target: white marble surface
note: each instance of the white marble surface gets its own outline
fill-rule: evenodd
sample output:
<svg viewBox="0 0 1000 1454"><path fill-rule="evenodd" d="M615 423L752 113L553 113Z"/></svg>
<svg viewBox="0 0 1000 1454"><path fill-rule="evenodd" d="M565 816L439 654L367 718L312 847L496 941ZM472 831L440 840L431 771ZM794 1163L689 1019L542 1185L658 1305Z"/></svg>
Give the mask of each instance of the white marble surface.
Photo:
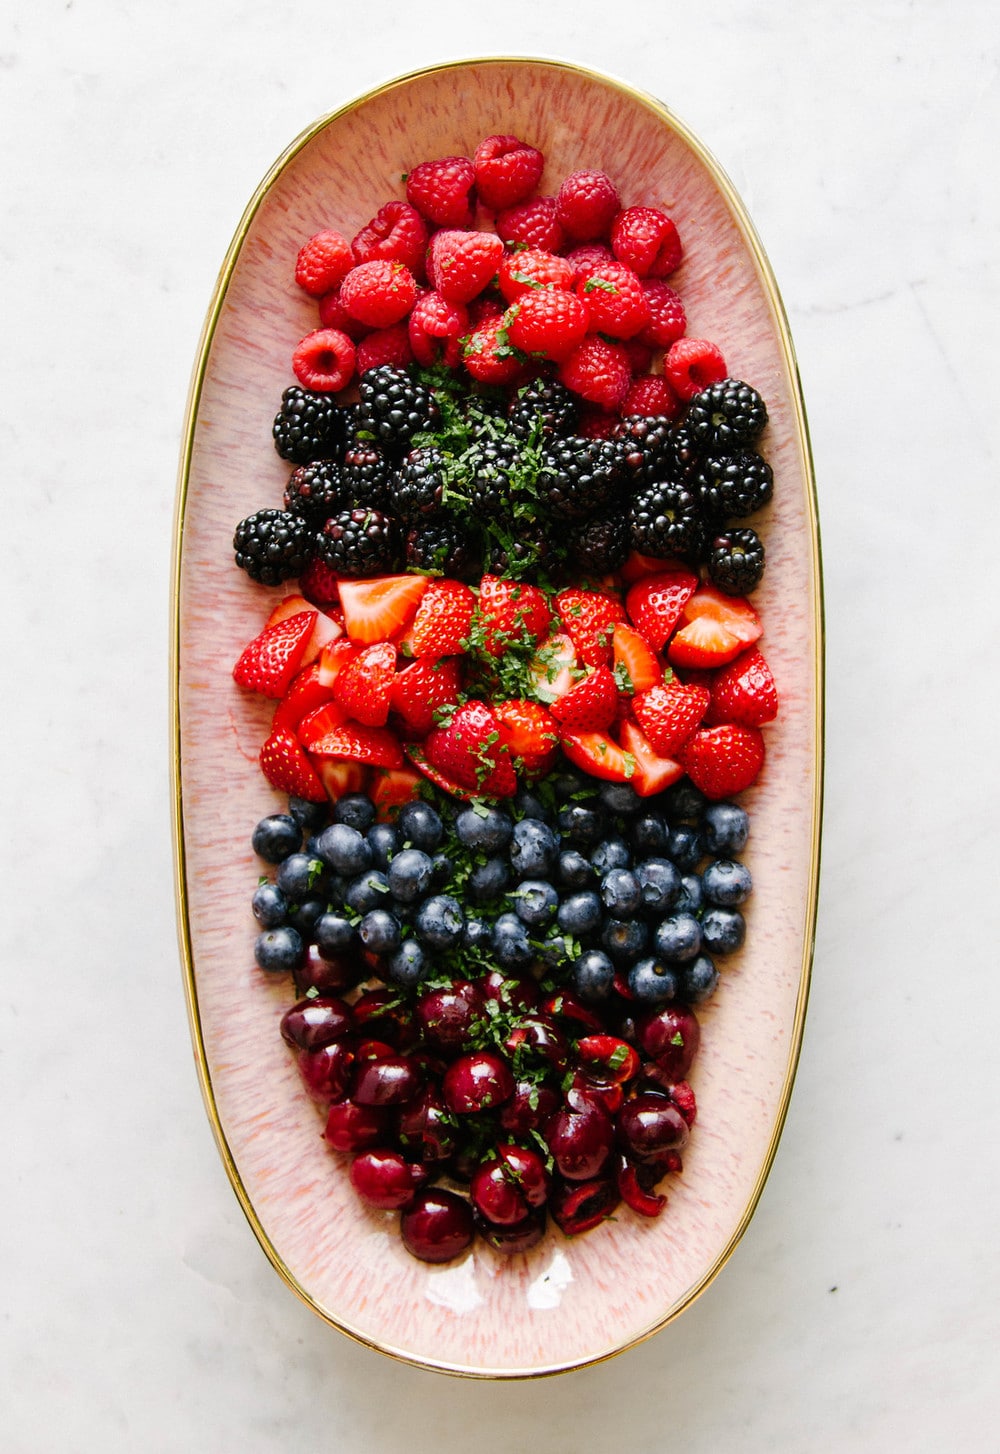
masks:
<svg viewBox="0 0 1000 1454"><path fill-rule="evenodd" d="M569 1451L993 1450L997 1447L998 1209L996 824L997 820L996 409L998 40L990 1L882 0L854 9L814 0L795 6L507 1L502 10L389 1L365 10L320 0L152 6L133 0L36 0L0 17L4 581L6 594L3 810L7 847L0 1079L6 1134L0 1181L0 1447L8 1454L299 1449ZM728 1267L696 1306L651 1342L595 1370L524 1385L468 1384L404 1368L349 1343L300 1306L267 1265L241 1215L215 1152L194 1076L175 940L169 833L167 662L170 532L178 443L190 366L216 271L250 192L279 151L312 119L382 79L437 59L507 52L554 55L603 68L663 97L715 152L746 199L785 293L810 413L823 524L828 636L827 810L814 986L801 1066L781 1149L755 1219Z"/></svg>

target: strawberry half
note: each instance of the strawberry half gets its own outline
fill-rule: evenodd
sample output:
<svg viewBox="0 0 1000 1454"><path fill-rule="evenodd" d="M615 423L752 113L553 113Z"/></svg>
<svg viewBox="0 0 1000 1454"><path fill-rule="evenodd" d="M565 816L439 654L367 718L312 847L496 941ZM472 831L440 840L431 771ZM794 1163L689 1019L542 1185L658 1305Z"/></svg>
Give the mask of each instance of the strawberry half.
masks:
<svg viewBox="0 0 1000 1454"><path fill-rule="evenodd" d="M697 589L699 582L695 574L681 566L644 577L631 587L626 596L626 610L633 625L653 651L659 651L665 646L676 626L686 605Z"/></svg>
<svg viewBox="0 0 1000 1454"><path fill-rule="evenodd" d="M528 672L534 694L540 702L551 704L571 690L574 684L573 670L576 665L576 652L570 637L564 633L557 633L551 636L538 647L528 666Z"/></svg>
<svg viewBox="0 0 1000 1454"><path fill-rule="evenodd" d="M564 732L579 733L602 731L610 726L616 715L619 697L615 678L608 666L599 666L594 668L565 695L552 704L552 715L560 724Z"/></svg>
<svg viewBox="0 0 1000 1454"><path fill-rule="evenodd" d="M285 695L301 664L312 635L318 613L312 609L292 615L266 627L244 650L233 669L233 677L239 686L271 698L280 699Z"/></svg>
<svg viewBox="0 0 1000 1454"><path fill-rule="evenodd" d="M391 689L391 708L397 715L406 733L422 737L436 725L436 713L442 708L458 704L462 682L461 663L457 658L452 657L439 660L418 659L396 673Z"/></svg>
<svg viewBox="0 0 1000 1454"><path fill-rule="evenodd" d="M329 728L320 738L309 741L308 750L313 757L344 759L376 767L399 768L405 764L402 749L394 734L384 728L367 726L353 722Z"/></svg>
<svg viewBox="0 0 1000 1454"><path fill-rule="evenodd" d="M406 754L420 774L450 796L466 801L480 797L479 791L464 787L428 761L422 746L410 744L405 747Z"/></svg>
<svg viewBox="0 0 1000 1454"><path fill-rule="evenodd" d="M607 593L570 588L559 593L553 601L563 629L573 643L577 658L582 664L595 667L607 665L611 660L614 625L626 622L625 610L620 599Z"/></svg>
<svg viewBox="0 0 1000 1454"><path fill-rule="evenodd" d="M724 724L711 728L699 729L681 751L681 761L693 783L708 798L715 800L727 798L748 788L756 779L764 763L765 753L763 737L758 729L737 724Z"/></svg>
<svg viewBox="0 0 1000 1454"><path fill-rule="evenodd" d="M478 615L483 631L484 651L495 657L501 657L513 646L537 643L551 628L552 614L544 593L535 586L486 574L481 580Z"/></svg>
<svg viewBox="0 0 1000 1454"><path fill-rule="evenodd" d="M622 623L614 625L612 646L615 676L619 690L629 693L642 693L663 682L663 670L660 661L641 635L634 628Z"/></svg>
<svg viewBox="0 0 1000 1454"><path fill-rule="evenodd" d="M767 662L755 646L742 653L730 664L717 673L711 685L711 700L705 721L713 725L728 722L757 727L773 721L777 715L779 706L776 684Z"/></svg>
<svg viewBox="0 0 1000 1454"><path fill-rule="evenodd" d="M390 642L380 642L364 648L338 672L333 685L334 697L354 720L369 726L383 726L388 719L396 665L396 648Z"/></svg>
<svg viewBox="0 0 1000 1454"><path fill-rule="evenodd" d="M309 801L324 801L328 795L325 788L294 734L284 728L272 732L261 749L259 761L264 777L278 791L303 798Z"/></svg>
<svg viewBox="0 0 1000 1454"><path fill-rule="evenodd" d="M460 654L465 648L476 606L476 596L468 585L451 579L431 580L426 588L407 636L409 651L414 657L436 659Z"/></svg>
<svg viewBox="0 0 1000 1454"><path fill-rule="evenodd" d="M272 730L286 729L294 733L303 719L323 705L332 700L332 686L323 681L319 661L315 661L298 673L288 690L277 706L272 722Z"/></svg>
<svg viewBox="0 0 1000 1454"><path fill-rule="evenodd" d="M607 734L599 732L564 735L561 740L562 750L568 759L589 774L606 781L629 782L636 772L636 763L632 756L623 751Z"/></svg>
<svg viewBox="0 0 1000 1454"><path fill-rule="evenodd" d="M372 768L370 778L369 795L376 808L376 814L379 821L387 821L395 815L395 811L418 795L422 776L412 768L403 766L398 768Z"/></svg>
<svg viewBox="0 0 1000 1454"><path fill-rule="evenodd" d="M656 752L646 736L634 722L627 720L620 725L619 740L624 751L631 754L636 762L636 770L630 782L640 796L651 796L664 790L682 777L684 770L679 762L667 756L661 756Z"/></svg>
<svg viewBox="0 0 1000 1454"><path fill-rule="evenodd" d="M667 656L673 665L699 669L709 669L725 665L761 637L763 628L754 608L746 598L728 596L705 583L685 602L681 616L681 623L670 643Z"/></svg>
<svg viewBox="0 0 1000 1454"><path fill-rule="evenodd" d="M522 699L510 699L493 705L493 710L506 730L507 745L510 753L530 776L544 775L553 765L558 751L559 728L552 714L540 703Z"/></svg>
<svg viewBox="0 0 1000 1454"><path fill-rule="evenodd" d="M273 609L264 626L270 627L301 612L316 611L313 634L304 651L301 665L306 666L319 655L325 645L343 635L344 631L339 611L335 608L331 611L316 607L314 603L302 594L293 594L286 597Z"/></svg>
<svg viewBox="0 0 1000 1454"><path fill-rule="evenodd" d="M637 722L657 754L663 757L671 757L688 740L702 721L710 701L710 691L703 686L672 681L635 696L632 703L632 711Z"/></svg>
<svg viewBox="0 0 1000 1454"><path fill-rule="evenodd" d="M460 706L446 726L435 728L424 741L424 752L428 763L460 786L487 796L504 797L514 795L517 785L502 723L486 703L474 699Z"/></svg>
<svg viewBox="0 0 1000 1454"><path fill-rule="evenodd" d="M371 644L388 640L403 631L410 623L428 584L428 578L417 575L398 575L359 580L342 580L339 587L346 632L350 639L361 644Z"/></svg>

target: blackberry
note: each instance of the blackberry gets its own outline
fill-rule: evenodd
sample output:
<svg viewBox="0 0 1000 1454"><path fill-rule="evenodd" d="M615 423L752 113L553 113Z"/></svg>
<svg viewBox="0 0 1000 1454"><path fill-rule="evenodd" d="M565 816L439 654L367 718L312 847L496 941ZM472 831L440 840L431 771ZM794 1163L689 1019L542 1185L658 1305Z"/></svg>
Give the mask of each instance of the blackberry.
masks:
<svg viewBox="0 0 1000 1454"><path fill-rule="evenodd" d="M757 587L763 574L765 563L764 547L757 533L752 528L740 528L727 531L713 538L707 560L708 577L718 589L729 595L746 596Z"/></svg>
<svg viewBox="0 0 1000 1454"><path fill-rule="evenodd" d="M373 575L398 569L400 555L396 523L385 513L365 507L357 507L339 513L327 519L316 539L316 554L330 570L352 577Z"/></svg>
<svg viewBox="0 0 1000 1454"><path fill-rule="evenodd" d="M627 482L623 454L620 446L611 440L568 437L549 440L539 482L547 507L555 518L566 520L581 520L609 508L624 491Z"/></svg>
<svg viewBox="0 0 1000 1454"><path fill-rule="evenodd" d="M338 456L344 442L344 410L337 406L330 394L291 386L284 391L280 409L273 422L272 432L276 450L281 457L298 465Z"/></svg>
<svg viewBox="0 0 1000 1454"><path fill-rule="evenodd" d="M613 436L620 444L627 473L636 484L665 480L672 477L674 463L673 426L665 416L625 416L615 428Z"/></svg>
<svg viewBox="0 0 1000 1454"><path fill-rule="evenodd" d="M703 524L696 497L682 485L666 482L648 484L635 493L632 505L630 530L632 547L639 553L657 558L679 557L693 562L699 558L703 544Z"/></svg>
<svg viewBox="0 0 1000 1454"><path fill-rule="evenodd" d="M407 532L405 547L405 565L408 570L451 577L471 582L478 580L482 573L482 556L475 540L467 530L453 519L445 517L421 523Z"/></svg>
<svg viewBox="0 0 1000 1454"><path fill-rule="evenodd" d="M534 519L521 519L511 529L498 522L487 526L486 566L489 572L517 579L533 576L538 570L547 571L557 562L559 551L544 521Z"/></svg>
<svg viewBox="0 0 1000 1454"><path fill-rule="evenodd" d="M683 424L674 427L671 442L673 460L669 477L676 482L689 486L689 482L702 464L703 454L690 430Z"/></svg>
<svg viewBox="0 0 1000 1454"><path fill-rule="evenodd" d="M697 446L704 451L728 451L753 442L764 429L768 417L765 403L757 391L743 381L727 378L699 392L689 402L685 423Z"/></svg>
<svg viewBox="0 0 1000 1454"><path fill-rule="evenodd" d="M431 429L439 421L439 409L431 391L413 379L405 369L386 364L362 373L359 383L360 398L356 422L358 429L370 433L376 441L400 452L405 451L415 433Z"/></svg>
<svg viewBox="0 0 1000 1454"><path fill-rule="evenodd" d="M443 508L445 458L437 448L430 446L411 450L390 482L390 508L399 520L412 525L441 513Z"/></svg>
<svg viewBox="0 0 1000 1454"><path fill-rule="evenodd" d="M693 477L693 490L697 495L706 522L720 524L727 519L741 519L754 513L770 500L773 492L773 474L770 465L760 456L749 449L733 455L716 456L706 460L702 468Z"/></svg>
<svg viewBox="0 0 1000 1454"><path fill-rule="evenodd" d="M476 460L468 487L471 510L476 519L508 517L511 509L510 475L518 461L519 451L516 444L509 440L486 440L476 447Z"/></svg>
<svg viewBox="0 0 1000 1454"><path fill-rule="evenodd" d="M256 582L266 585L276 585L299 574L308 562L313 552L313 528L297 514L273 509L261 509L239 522L233 537L236 564Z"/></svg>
<svg viewBox="0 0 1000 1454"><path fill-rule="evenodd" d="M571 560L583 571L599 575L618 570L624 563L630 551L630 525L628 511L620 509L596 516L569 531L568 553Z"/></svg>
<svg viewBox="0 0 1000 1454"><path fill-rule="evenodd" d="M386 510L388 506L393 467L384 449L373 441L359 436L355 433L348 441L344 451L342 467L342 476L352 504Z"/></svg>
<svg viewBox="0 0 1000 1454"><path fill-rule="evenodd" d="M349 503L340 466L333 460L322 460L297 467L291 474L284 492L284 504L286 511L296 514L318 526L329 516Z"/></svg>
<svg viewBox="0 0 1000 1454"><path fill-rule="evenodd" d="M572 435L578 422L578 406L576 398L568 388L556 379L540 378L531 381L519 389L510 405L508 420L511 431L520 440L528 440L540 425L540 437Z"/></svg>

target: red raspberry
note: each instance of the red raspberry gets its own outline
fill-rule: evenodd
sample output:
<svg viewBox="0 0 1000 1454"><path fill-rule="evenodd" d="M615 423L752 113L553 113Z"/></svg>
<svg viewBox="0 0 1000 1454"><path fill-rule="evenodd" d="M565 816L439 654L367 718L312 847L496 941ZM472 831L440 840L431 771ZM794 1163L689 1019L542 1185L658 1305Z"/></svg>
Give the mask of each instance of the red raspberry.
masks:
<svg viewBox="0 0 1000 1454"><path fill-rule="evenodd" d="M511 135L499 135L485 138L474 152L473 163L478 195L483 204L493 212L513 206L529 197L538 185L544 166L544 159L541 152Z"/></svg>
<svg viewBox="0 0 1000 1454"><path fill-rule="evenodd" d="M417 285L409 269L403 264L386 260L374 260L354 267L346 276L341 287L340 299L347 312L359 321L375 328L386 327L404 318L412 308L417 296Z"/></svg>
<svg viewBox="0 0 1000 1454"><path fill-rule="evenodd" d="M314 235L298 252L295 270L295 280L310 296L319 297L337 287L354 262L350 245L340 233L326 229Z"/></svg>
<svg viewBox="0 0 1000 1454"><path fill-rule="evenodd" d="M406 199L429 221L440 227L459 228L472 226L473 208L472 196L475 183L475 173L472 162L468 158L460 156L451 156L421 163L410 171L406 179Z"/></svg>
<svg viewBox="0 0 1000 1454"><path fill-rule="evenodd" d="M615 256L629 266L641 277L665 277L675 270L682 258L682 248L676 226L668 216L657 209L643 206L625 208L615 219L611 229L611 243Z"/></svg>
<svg viewBox="0 0 1000 1454"><path fill-rule="evenodd" d="M511 344L529 354L539 354L556 361L566 358L582 341L588 330L589 313L586 303L566 290L542 288L524 293L509 311L508 334Z"/></svg>
<svg viewBox="0 0 1000 1454"><path fill-rule="evenodd" d="M522 245L551 252L558 252L565 241L565 235L556 215L556 200L552 197L541 196L501 211L496 218L496 231L505 243Z"/></svg>
<svg viewBox="0 0 1000 1454"><path fill-rule="evenodd" d="M707 340L683 338L671 345L665 360L664 371L668 381L682 400L686 401L706 387L727 377L728 372L724 356L715 344Z"/></svg>
<svg viewBox="0 0 1000 1454"><path fill-rule="evenodd" d="M440 364L456 369L461 361L461 339L469 330L469 312L463 305L448 302L436 292L429 292L422 295L415 304L408 321L410 343L417 362L428 367Z"/></svg>
<svg viewBox="0 0 1000 1454"><path fill-rule="evenodd" d="M610 343L595 334L587 336L560 366L557 376L567 387L587 400L609 410L616 410L625 398L631 379L627 355L622 345Z"/></svg>
<svg viewBox="0 0 1000 1454"><path fill-rule="evenodd" d="M495 275L504 255L503 242L492 232L449 230L441 230L431 240L428 252L428 268L430 281L443 298L452 303L468 303L483 290Z"/></svg>
<svg viewBox="0 0 1000 1454"><path fill-rule="evenodd" d="M311 332L302 339L293 354L292 365L296 378L305 389L322 392L337 392L344 388L354 374L356 357L354 344L346 334L336 329L322 329Z"/></svg>
<svg viewBox="0 0 1000 1454"><path fill-rule="evenodd" d="M524 365L511 345L507 334L505 317L501 315L484 323L468 338L463 351L463 360L470 375L479 382L494 385L502 385L512 383L521 378L525 371Z"/></svg>
<svg viewBox="0 0 1000 1454"><path fill-rule="evenodd" d="M356 366L358 374L387 363L403 369L413 361L414 357L406 321L401 321L387 327L373 331L356 345Z"/></svg>
<svg viewBox="0 0 1000 1454"><path fill-rule="evenodd" d="M685 309L679 294L668 284L658 279L647 279L642 284L650 313L649 321L639 336L642 341L654 347L666 348L686 334L687 324Z"/></svg>
<svg viewBox="0 0 1000 1454"><path fill-rule="evenodd" d="M606 244L598 242L579 244L564 254L565 260L573 265L574 271L574 285L581 280L606 263L615 261L614 254Z"/></svg>
<svg viewBox="0 0 1000 1454"><path fill-rule="evenodd" d="M632 374L638 376L649 373L652 365L654 350L637 338L622 341L628 358Z"/></svg>
<svg viewBox="0 0 1000 1454"><path fill-rule="evenodd" d="M583 242L607 237L611 223L620 208L620 199L614 184L604 172L590 170L581 170L571 174L563 181L557 196L557 217L568 237Z"/></svg>
<svg viewBox="0 0 1000 1454"><path fill-rule="evenodd" d="M474 330L486 323L502 316L505 310L500 299L491 294L484 294L470 301L468 309L470 327Z"/></svg>
<svg viewBox="0 0 1000 1454"><path fill-rule="evenodd" d="M379 259L402 262L418 278L424 277L424 260L428 239L427 225L416 208L404 201L394 200L385 204L352 241L354 261L358 264Z"/></svg>
<svg viewBox="0 0 1000 1454"><path fill-rule="evenodd" d="M575 432L578 438L612 438L619 421L619 415L592 406L581 411Z"/></svg>
<svg viewBox="0 0 1000 1454"><path fill-rule="evenodd" d="M649 307L640 281L630 269L619 263L611 262L604 265L576 283L576 293L589 305L592 329L617 339L629 338L640 332L649 321Z"/></svg>
<svg viewBox="0 0 1000 1454"><path fill-rule="evenodd" d="M640 415L666 417L669 421L678 418L683 409L683 402L662 376L647 374L633 380L621 408L622 416Z"/></svg>
<svg viewBox="0 0 1000 1454"><path fill-rule="evenodd" d="M319 320L322 327L338 329L356 341L365 336L369 329L348 313L342 302L339 288L322 296L319 302Z"/></svg>
<svg viewBox="0 0 1000 1454"><path fill-rule="evenodd" d="M570 288L574 280L574 268L567 260L540 249L524 249L505 256L499 267L498 282L501 293L511 303L527 291L541 287Z"/></svg>

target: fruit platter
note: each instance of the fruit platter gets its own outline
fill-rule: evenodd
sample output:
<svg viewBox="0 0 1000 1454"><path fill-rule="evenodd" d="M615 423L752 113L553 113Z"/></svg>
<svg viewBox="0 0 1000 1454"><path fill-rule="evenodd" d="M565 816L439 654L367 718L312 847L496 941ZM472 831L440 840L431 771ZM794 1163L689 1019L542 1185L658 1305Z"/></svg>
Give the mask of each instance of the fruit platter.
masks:
<svg viewBox="0 0 1000 1454"><path fill-rule="evenodd" d="M492 60L444 65L396 80L315 124L281 156L251 200L226 258L205 324L192 385L178 493L173 660L176 871L181 945L196 1062L212 1127L238 1200L274 1268L318 1315L362 1343L423 1366L472 1376L523 1377L581 1366L621 1351L673 1320L709 1285L746 1230L775 1154L799 1055L811 960L820 831L822 658L818 531L805 421L788 329L769 267L738 197L704 147L659 103L599 74L550 61Z"/></svg>

